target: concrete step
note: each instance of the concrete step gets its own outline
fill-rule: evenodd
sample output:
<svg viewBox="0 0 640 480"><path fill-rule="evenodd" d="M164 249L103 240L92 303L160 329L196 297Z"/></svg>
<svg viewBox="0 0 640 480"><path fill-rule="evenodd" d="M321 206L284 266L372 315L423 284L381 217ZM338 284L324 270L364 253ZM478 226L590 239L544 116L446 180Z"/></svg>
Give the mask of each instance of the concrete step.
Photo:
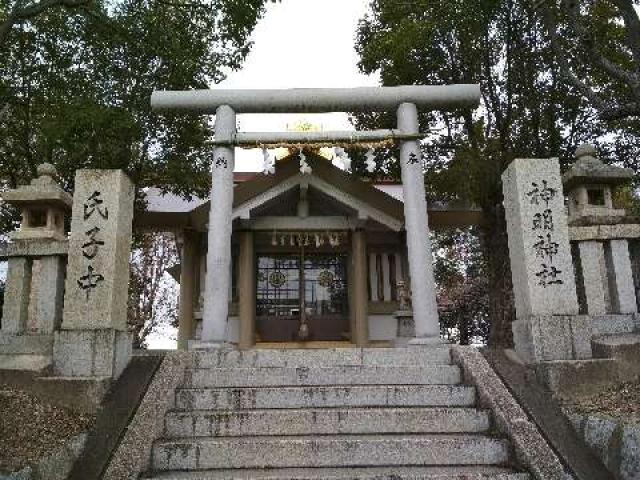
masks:
<svg viewBox="0 0 640 480"><path fill-rule="evenodd" d="M505 441L480 435L342 435L334 436L212 438L173 440L162 440L153 444L152 467L155 471L178 470L198 470L229 468L337 467L356 466L395 466L488 465L505 466L508 461L508 446Z"/></svg>
<svg viewBox="0 0 640 480"><path fill-rule="evenodd" d="M422 467L397 467L331 468L313 468L242 470L220 470L193 472L164 472L153 475L149 480L289 480L293 479L300 480L530 480L530 476L525 473L519 473L507 468L487 466Z"/></svg>
<svg viewBox="0 0 640 480"><path fill-rule="evenodd" d="M403 366L399 367L383 366L344 366L309 368L303 367L294 368L290 367L222 368L199 368L191 369L186 372L184 386L191 387L227 387L256 386L303 386L326 385L365 385L372 384L389 385L412 384L458 384L461 380L459 367L452 365L432 365L419 367Z"/></svg>
<svg viewBox="0 0 640 480"><path fill-rule="evenodd" d="M268 349L259 349L246 351L225 349L198 352L194 353L194 365L200 368L223 367L296 367L381 365L401 365L416 366L438 364L451 364L450 348L446 346L434 346L424 347L391 348L341 348L312 350L306 349L284 349L280 350Z"/></svg>
<svg viewBox="0 0 640 480"><path fill-rule="evenodd" d="M335 409L287 409L271 410L170 412L166 418L165 436L169 438L182 437L202 437L290 435L363 434L384 433L479 433L489 430L489 417L487 412L466 408L361 408L351 409L337 408Z"/></svg>
<svg viewBox="0 0 640 480"><path fill-rule="evenodd" d="M330 386L296 387L190 388L181 388L176 391L175 410L233 410L287 408L359 407L398 407L423 406L440 407L444 406L457 407L469 407L475 405L475 387L466 385L374 385L370 386Z"/></svg>

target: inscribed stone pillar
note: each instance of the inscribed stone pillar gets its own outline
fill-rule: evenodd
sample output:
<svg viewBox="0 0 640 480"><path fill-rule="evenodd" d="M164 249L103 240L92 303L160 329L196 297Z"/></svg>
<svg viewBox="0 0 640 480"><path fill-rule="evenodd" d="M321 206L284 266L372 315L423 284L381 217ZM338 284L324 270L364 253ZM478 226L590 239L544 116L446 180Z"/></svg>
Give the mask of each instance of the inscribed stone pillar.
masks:
<svg viewBox="0 0 640 480"><path fill-rule="evenodd" d="M418 141L401 141L400 146L400 159L403 188L405 221L410 279L411 283L413 311L415 323L416 338L409 343L438 343L440 339L439 320L436 299L432 252L427 217L427 208L424 183L424 176L420 146ZM419 127L416 105L403 102L398 109L398 129L404 133L418 133Z"/></svg>
<svg viewBox="0 0 640 480"><path fill-rule="evenodd" d="M242 293L238 295L239 331L239 348L246 349L253 347L255 340L256 286L256 277L254 269L254 236L252 231L242 231L238 233L240 246L238 264L238 291Z"/></svg>
<svg viewBox="0 0 640 480"><path fill-rule="evenodd" d="M579 310L568 233L567 219L558 159L515 159L502 175L505 211L517 320L512 324L516 350L526 361L531 362L591 357L590 337L591 327L587 317L578 315Z"/></svg>
<svg viewBox="0 0 640 480"><path fill-rule="evenodd" d="M582 241L578 243L584 288L587 307L587 313L590 315L603 315L607 313L607 288L604 250L602 242L592 241Z"/></svg>
<svg viewBox="0 0 640 480"><path fill-rule="evenodd" d="M121 170L78 170L76 174L64 304L62 330L56 334L54 346L54 371L60 375L96 377L117 377L128 361L131 348L131 338L127 331L127 306L134 191L132 183Z"/></svg>
<svg viewBox="0 0 640 480"><path fill-rule="evenodd" d="M366 236L364 230L355 230L352 235L352 269L353 279L351 283L352 293L352 299L351 303L352 313L352 342L359 346L365 346L369 343L368 320L367 270Z"/></svg>
<svg viewBox="0 0 640 480"><path fill-rule="evenodd" d="M610 281L612 305L615 313L626 314L632 314L637 312L636 296L631 264L628 242L626 239L614 239L609 242L607 259L611 278Z"/></svg>
<svg viewBox="0 0 640 480"><path fill-rule="evenodd" d="M180 284L179 293L179 316L178 343L177 347L182 350L187 348L189 340L193 339L194 330L193 326L194 320L194 313L196 274L198 258L196 254L199 237L198 233L186 229L183 233L183 242L181 258Z"/></svg>
<svg viewBox="0 0 640 480"><path fill-rule="evenodd" d="M218 347L226 341L229 300L229 294L231 287L231 249L233 190L234 150L230 143L236 131L235 113L230 107L223 105L216 110L215 140L219 142L229 142L229 144L218 144L214 150L212 161L212 181L208 233L207 264L205 286L202 339L201 344L193 343L196 348Z"/></svg>

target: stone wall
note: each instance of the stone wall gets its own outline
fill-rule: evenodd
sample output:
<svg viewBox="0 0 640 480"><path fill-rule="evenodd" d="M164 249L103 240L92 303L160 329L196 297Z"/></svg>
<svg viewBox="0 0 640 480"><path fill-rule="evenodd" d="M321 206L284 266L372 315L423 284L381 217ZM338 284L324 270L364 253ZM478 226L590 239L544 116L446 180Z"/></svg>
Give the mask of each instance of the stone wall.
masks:
<svg viewBox="0 0 640 480"><path fill-rule="evenodd" d="M567 415L578 433L584 441L601 459L617 480L637 480L640 476L640 424L634 423L628 423L605 416L589 414L582 414L567 410Z"/></svg>

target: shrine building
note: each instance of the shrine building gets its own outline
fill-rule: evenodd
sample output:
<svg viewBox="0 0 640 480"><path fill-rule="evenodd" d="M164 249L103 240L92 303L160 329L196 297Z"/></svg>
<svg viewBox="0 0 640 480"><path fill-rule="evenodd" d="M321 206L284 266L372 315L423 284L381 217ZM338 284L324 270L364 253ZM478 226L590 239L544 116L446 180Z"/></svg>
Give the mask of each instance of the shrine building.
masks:
<svg viewBox="0 0 640 480"><path fill-rule="evenodd" d="M294 344L320 342L391 345L404 343L413 336L410 307L404 304L409 292L402 183L387 182L370 182L340 169L324 157L308 153L305 159L312 171L301 174L298 154L291 155L275 163L275 174L251 173L235 173L234 178L231 245L232 261L226 341L245 349L260 344L288 342ZM180 263L170 272L180 284L179 327L179 348L187 348L190 340L201 339L210 200L196 199L188 200L152 189L147 192L148 209L134 217L134 230L175 232L181 257ZM481 223L481 210L429 202L428 216L431 229L462 227Z"/></svg>

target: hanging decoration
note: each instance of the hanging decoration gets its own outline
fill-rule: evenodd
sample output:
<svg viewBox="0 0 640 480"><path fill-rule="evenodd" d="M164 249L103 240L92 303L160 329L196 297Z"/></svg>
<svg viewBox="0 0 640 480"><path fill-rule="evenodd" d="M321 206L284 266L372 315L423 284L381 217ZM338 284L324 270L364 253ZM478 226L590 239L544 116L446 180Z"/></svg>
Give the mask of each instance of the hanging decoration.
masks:
<svg viewBox="0 0 640 480"><path fill-rule="evenodd" d="M374 150L371 148L366 152L365 157L366 161L365 159L366 168L367 172L372 173L374 172L376 168L376 164Z"/></svg>
<svg viewBox="0 0 640 480"><path fill-rule="evenodd" d="M351 171L351 160L344 148L340 147L336 147L334 150L336 156L340 161L342 164L345 171Z"/></svg>
<svg viewBox="0 0 640 480"><path fill-rule="evenodd" d="M299 152L300 164L300 173L304 175L310 174L312 173L312 169L307 162L306 156L303 151L301 147Z"/></svg>
<svg viewBox="0 0 640 480"><path fill-rule="evenodd" d="M334 282L334 276L332 272L326 269L321 271L318 275L318 277L317 281L319 285L325 288L328 288L332 286Z"/></svg>
<svg viewBox="0 0 640 480"><path fill-rule="evenodd" d="M308 151L315 151L321 148L341 148L344 150L365 150L379 148L389 148L395 145L396 140L392 138L383 140L360 142L317 142L305 143L304 146ZM237 145L236 148L249 149L253 149L257 148L262 149L291 148L300 148L300 143L284 142L259 142L259 143L248 145Z"/></svg>
<svg viewBox="0 0 640 480"><path fill-rule="evenodd" d="M266 147L262 149L263 157L263 175L271 175L275 173L275 158L270 155Z"/></svg>
<svg viewBox="0 0 640 480"><path fill-rule="evenodd" d="M275 271L269 275L269 284L275 288L280 288L284 285L286 281L286 277L285 274L279 271Z"/></svg>
<svg viewBox="0 0 640 480"><path fill-rule="evenodd" d="M335 232L328 231L324 232L311 232L306 231L300 232L279 232L273 231L270 242L272 246L311 247L319 248L324 245L328 245L333 248L338 247L346 242L347 237L347 233L339 231Z"/></svg>

